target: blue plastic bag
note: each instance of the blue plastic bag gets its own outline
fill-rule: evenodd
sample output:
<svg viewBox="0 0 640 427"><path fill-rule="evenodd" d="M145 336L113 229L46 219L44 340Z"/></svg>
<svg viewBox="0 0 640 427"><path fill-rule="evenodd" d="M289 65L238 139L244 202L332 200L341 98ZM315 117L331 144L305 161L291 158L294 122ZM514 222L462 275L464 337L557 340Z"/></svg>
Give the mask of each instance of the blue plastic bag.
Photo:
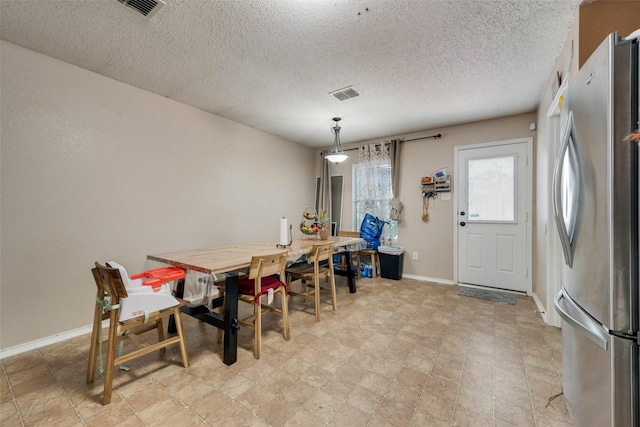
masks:
<svg viewBox="0 0 640 427"><path fill-rule="evenodd" d="M369 248L373 249L377 249L380 244L380 238L385 222L377 218L372 215L367 213L364 218L361 225L360 230L360 237L366 241Z"/></svg>

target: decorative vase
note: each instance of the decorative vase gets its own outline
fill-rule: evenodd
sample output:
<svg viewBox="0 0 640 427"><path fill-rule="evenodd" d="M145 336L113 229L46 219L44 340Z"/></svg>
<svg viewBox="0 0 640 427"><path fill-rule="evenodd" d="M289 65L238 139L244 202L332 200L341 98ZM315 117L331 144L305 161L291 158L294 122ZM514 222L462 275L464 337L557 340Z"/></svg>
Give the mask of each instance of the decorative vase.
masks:
<svg viewBox="0 0 640 427"><path fill-rule="evenodd" d="M323 240L327 240L329 236L329 227L323 227L320 231L320 239Z"/></svg>

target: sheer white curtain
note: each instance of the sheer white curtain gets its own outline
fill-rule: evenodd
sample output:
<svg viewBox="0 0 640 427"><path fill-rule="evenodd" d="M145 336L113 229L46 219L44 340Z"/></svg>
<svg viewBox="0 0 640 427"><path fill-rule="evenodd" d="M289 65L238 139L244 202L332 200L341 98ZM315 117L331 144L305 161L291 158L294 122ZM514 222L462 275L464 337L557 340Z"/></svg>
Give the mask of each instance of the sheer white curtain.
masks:
<svg viewBox="0 0 640 427"><path fill-rule="evenodd" d="M392 198L391 179L390 146L387 142L382 144L367 144L359 147L359 163L354 165L354 220L356 229L358 231L366 212L384 221L389 221L389 204Z"/></svg>

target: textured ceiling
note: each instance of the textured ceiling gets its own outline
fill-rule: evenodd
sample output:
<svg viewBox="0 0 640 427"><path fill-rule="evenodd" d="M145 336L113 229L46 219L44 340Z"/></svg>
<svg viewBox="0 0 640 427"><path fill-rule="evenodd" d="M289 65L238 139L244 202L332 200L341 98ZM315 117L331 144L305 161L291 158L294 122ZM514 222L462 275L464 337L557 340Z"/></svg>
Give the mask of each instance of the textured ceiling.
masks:
<svg viewBox="0 0 640 427"><path fill-rule="evenodd" d="M125 8L116 0L1 0L0 5L0 35L2 39L126 83L308 146L321 147L331 145L331 117L342 116L342 143L393 136L450 125L534 111L582 0L330 0L164 0L167 4L151 19ZM328 93L354 84L361 96L340 102Z"/></svg>

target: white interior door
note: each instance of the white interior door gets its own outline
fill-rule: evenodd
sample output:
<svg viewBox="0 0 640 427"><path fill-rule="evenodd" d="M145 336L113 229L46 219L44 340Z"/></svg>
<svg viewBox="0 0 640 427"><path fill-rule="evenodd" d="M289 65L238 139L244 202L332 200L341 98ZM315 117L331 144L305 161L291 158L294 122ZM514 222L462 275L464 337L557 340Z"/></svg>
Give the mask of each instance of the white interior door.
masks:
<svg viewBox="0 0 640 427"><path fill-rule="evenodd" d="M529 150L525 139L511 142L462 147L457 150L458 192L456 225L457 229L457 277L458 283L489 287L524 292L528 291L528 228L527 224L528 216L528 154Z"/></svg>

